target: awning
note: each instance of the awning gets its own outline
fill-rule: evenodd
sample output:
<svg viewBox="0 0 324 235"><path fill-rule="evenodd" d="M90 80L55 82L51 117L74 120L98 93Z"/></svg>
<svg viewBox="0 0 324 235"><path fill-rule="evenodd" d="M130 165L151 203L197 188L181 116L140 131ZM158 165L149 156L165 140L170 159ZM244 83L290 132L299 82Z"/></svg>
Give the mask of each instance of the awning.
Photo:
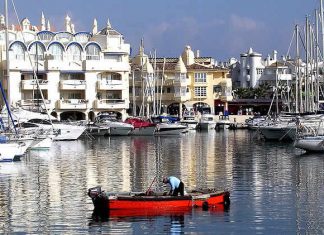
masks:
<svg viewBox="0 0 324 235"><path fill-rule="evenodd" d="M61 70L60 73L63 74L83 74L86 72L82 70Z"/></svg>
<svg viewBox="0 0 324 235"><path fill-rule="evenodd" d="M32 74L35 72L32 70L21 70L21 74ZM37 75L38 74L46 74L47 72L48 71L40 70L39 71L35 71Z"/></svg>

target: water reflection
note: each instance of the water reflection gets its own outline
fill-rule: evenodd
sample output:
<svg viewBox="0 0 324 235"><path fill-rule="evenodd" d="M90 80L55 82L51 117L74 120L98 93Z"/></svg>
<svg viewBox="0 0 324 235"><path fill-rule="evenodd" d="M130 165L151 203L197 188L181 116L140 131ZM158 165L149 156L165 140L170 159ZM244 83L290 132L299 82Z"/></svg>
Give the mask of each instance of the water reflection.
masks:
<svg viewBox="0 0 324 235"><path fill-rule="evenodd" d="M296 192L296 205L297 209L296 212L297 222L297 226L299 233L319 234L323 234L324 230L323 226L324 222L323 215L324 207L322 199L324 198L324 180L323 175L324 163L324 159L322 155L317 153L313 154L303 154L297 157L296 172L296 183L298 186Z"/></svg>
<svg viewBox="0 0 324 235"><path fill-rule="evenodd" d="M252 133L247 131L225 131L218 132L190 132L180 137L113 137L90 139L67 142L55 142L49 151L31 152L20 162L6 165L0 164L0 233L85 233L92 232L113 233L170 233L174 232L199 233L211 231L221 231L225 233L261 233L265 232L280 233L284 232L318 234L323 234L324 212L324 177L322 173L324 166L324 158L319 154L301 154L289 143L274 143L255 140ZM229 211L210 211L194 210L184 214L116 216L110 215L106 218L92 217L93 204L86 194L89 187L100 185L107 191L145 191L156 176L158 180L153 185L152 190L163 190L160 178L168 175L175 175L182 179L187 189L204 188L228 189L231 193L231 207Z"/></svg>

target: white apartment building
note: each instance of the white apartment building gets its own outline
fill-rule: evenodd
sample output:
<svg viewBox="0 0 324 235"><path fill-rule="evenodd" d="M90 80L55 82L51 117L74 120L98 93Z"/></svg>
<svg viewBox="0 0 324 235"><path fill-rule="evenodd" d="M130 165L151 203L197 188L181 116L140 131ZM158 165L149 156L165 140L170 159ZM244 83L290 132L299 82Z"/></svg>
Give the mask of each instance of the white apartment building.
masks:
<svg viewBox="0 0 324 235"><path fill-rule="evenodd" d="M65 22L65 31L55 32L49 22L42 14L39 26L32 26L27 18L23 19L21 23L22 27L12 25L9 30L9 61L6 57L5 28L4 16L0 16L0 38L1 68L2 72L1 81L6 92L10 105L33 109L39 106L44 107L54 116L61 120L93 120L99 112L116 112L120 118L125 119L126 111L129 107L129 79L130 67L129 63L130 45L125 43L123 35L114 29L108 20L106 27L98 31L97 21L94 20L91 32L76 32L70 17L66 15ZM42 103L40 89L45 100L45 105ZM9 76L5 76L7 67L9 63ZM38 75L36 81L34 74Z"/></svg>
<svg viewBox="0 0 324 235"><path fill-rule="evenodd" d="M272 87L276 86L278 82L283 83L290 85L293 77L294 69L294 63L296 62L286 59L278 60L277 55L277 51L273 51L272 58L269 54L266 59L262 59L262 54L255 52L250 48L247 53L242 53L240 56L240 61L236 63L233 62L230 67L232 68L231 73L233 81L233 85L237 88L237 87L241 87L245 88L250 87L254 88L257 87L263 83L267 83Z"/></svg>

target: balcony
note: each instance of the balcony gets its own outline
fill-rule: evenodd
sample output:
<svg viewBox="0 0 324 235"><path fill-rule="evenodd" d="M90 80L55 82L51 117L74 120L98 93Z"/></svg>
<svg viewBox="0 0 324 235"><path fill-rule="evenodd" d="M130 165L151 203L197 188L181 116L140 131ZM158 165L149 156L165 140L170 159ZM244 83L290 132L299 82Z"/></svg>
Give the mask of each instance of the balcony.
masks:
<svg viewBox="0 0 324 235"><path fill-rule="evenodd" d="M36 80L32 79L30 80L22 80L21 83L21 89L24 90L33 90L37 89L37 84ZM46 80L38 79L39 87L41 90L48 89L48 80Z"/></svg>
<svg viewBox="0 0 324 235"><path fill-rule="evenodd" d="M86 88L86 81L84 80L61 80L60 83L60 89L63 90L85 90Z"/></svg>
<svg viewBox="0 0 324 235"><path fill-rule="evenodd" d="M121 62L111 62L109 63L105 60L84 60L82 63L82 70L89 71L101 70L106 71L114 71L118 72L123 71L127 72L131 70L130 69L129 63Z"/></svg>
<svg viewBox="0 0 324 235"><path fill-rule="evenodd" d="M62 66L63 61L61 60L51 60L47 59L49 60L45 60L44 67L45 70L60 70Z"/></svg>
<svg viewBox="0 0 324 235"><path fill-rule="evenodd" d="M18 103L20 106L39 106L44 104L45 101L45 104L48 105L52 102L50 100L46 100L46 98L43 103L43 100L41 99L26 99L24 100L19 100Z"/></svg>
<svg viewBox="0 0 324 235"><path fill-rule="evenodd" d="M128 108L128 104L127 106L125 100L119 99L101 99L99 100L95 100L95 101L94 105L96 109L123 109Z"/></svg>
<svg viewBox="0 0 324 235"><path fill-rule="evenodd" d="M73 110L77 109L78 110L83 109L87 109L87 103L88 101L84 99L68 99L66 100L58 100L57 103L57 109L61 109L66 110L66 109L71 110L71 109Z"/></svg>
<svg viewBox="0 0 324 235"><path fill-rule="evenodd" d="M190 81L189 78L180 78L178 77L174 79L174 85L183 86L185 86L189 85Z"/></svg>
<svg viewBox="0 0 324 235"><path fill-rule="evenodd" d="M23 100L19 100L17 103L17 105L23 108L28 110L32 110L39 111L39 109L46 110L46 109L51 108L51 101L46 99L44 101L41 99L27 99ZM46 108L45 107L46 104Z"/></svg>
<svg viewBox="0 0 324 235"><path fill-rule="evenodd" d="M125 89L125 85L122 80L112 80L108 81L97 81L97 89L100 90L121 90Z"/></svg>

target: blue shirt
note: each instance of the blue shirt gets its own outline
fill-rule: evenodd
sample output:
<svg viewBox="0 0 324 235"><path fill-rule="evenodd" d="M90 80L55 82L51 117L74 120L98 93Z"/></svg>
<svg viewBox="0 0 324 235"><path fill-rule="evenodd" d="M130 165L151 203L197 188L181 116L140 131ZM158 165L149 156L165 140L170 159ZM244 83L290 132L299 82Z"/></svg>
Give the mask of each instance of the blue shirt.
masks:
<svg viewBox="0 0 324 235"><path fill-rule="evenodd" d="M181 181L176 177L172 176L171 176L169 177L168 178L168 183L170 184L172 192L175 188L178 188Z"/></svg>

